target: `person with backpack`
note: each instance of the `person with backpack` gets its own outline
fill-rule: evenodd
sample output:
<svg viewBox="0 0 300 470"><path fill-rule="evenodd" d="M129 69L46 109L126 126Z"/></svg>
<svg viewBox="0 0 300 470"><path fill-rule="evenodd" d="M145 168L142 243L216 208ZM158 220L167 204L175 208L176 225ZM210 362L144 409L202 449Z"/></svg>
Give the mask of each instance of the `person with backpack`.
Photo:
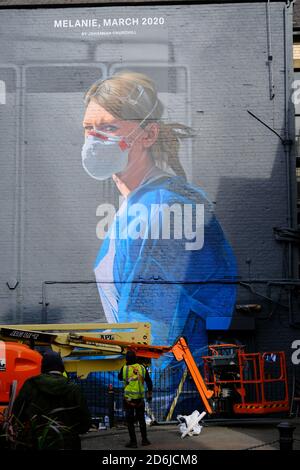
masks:
<svg viewBox="0 0 300 470"><path fill-rule="evenodd" d="M69 381L64 374L65 369L61 356L57 353L51 350L43 355L41 366L41 374L27 379L20 391L13 406L13 414L15 423L19 430L18 437L21 447L38 450L46 449L77 450L82 449L79 434L87 432L91 425L91 416L84 397L78 385Z"/></svg>

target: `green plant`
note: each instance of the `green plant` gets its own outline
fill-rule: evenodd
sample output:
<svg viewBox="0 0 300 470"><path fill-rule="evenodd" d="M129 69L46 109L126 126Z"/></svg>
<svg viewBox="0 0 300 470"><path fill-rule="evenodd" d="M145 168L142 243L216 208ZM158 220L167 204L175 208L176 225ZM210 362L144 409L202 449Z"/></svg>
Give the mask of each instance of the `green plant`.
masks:
<svg viewBox="0 0 300 470"><path fill-rule="evenodd" d="M19 420L16 416L2 417L2 424L0 434L0 447L15 450L46 450L44 449L62 450L65 448L66 440L72 436L72 429L64 425L55 418L50 417L60 411L64 411L64 409L57 409L50 412L48 416L36 414L29 420L24 423Z"/></svg>

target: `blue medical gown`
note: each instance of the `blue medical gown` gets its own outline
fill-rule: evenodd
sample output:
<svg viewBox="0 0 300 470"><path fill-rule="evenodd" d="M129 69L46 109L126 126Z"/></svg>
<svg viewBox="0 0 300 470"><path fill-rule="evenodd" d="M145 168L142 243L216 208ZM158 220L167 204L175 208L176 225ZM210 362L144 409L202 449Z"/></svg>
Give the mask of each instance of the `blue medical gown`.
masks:
<svg viewBox="0 0 300 470"><path fill-rule="evenodd" d="M162 177L141 186L126 199L116 215L107 235L103 242L95 263L95 273L100 296L106 317L108 322L151 322L152 344L161 345L171 345L181 334L187 338L191 351L200 356L206 353L207 339L206 323L209 317L214 320L215 329L225 330L230 327L236 296L236 287L235 283L237 272L235 257L219 223L214 215L212 205L200 189L191 185L181 177ZM192 242L184 237L175 238L175 218L171 219L169 240L162 237L163 211L154 212L153 208L177 206L183 213L188 204L192 208L194 229L199 222L195 219L197 203L204 208L204 224L198 228L204 233L204 243L200 249L187 249L186 242ZM171 361L166 359L158 365L166 365ZM155 238L151 237L151 232L156 233Z"/></svg>

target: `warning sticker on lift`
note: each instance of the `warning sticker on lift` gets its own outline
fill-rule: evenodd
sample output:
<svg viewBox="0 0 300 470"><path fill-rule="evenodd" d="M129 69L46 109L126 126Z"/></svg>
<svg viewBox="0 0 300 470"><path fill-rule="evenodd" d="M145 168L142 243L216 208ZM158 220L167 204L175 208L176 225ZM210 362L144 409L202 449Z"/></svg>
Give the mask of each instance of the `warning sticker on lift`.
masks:
<svg viewBox="0 0 300 470"><path fill-rule="evenodd" d="M5 371L6 371L6 348L5 343L4 341L0 341L0 372Z"/></svg>

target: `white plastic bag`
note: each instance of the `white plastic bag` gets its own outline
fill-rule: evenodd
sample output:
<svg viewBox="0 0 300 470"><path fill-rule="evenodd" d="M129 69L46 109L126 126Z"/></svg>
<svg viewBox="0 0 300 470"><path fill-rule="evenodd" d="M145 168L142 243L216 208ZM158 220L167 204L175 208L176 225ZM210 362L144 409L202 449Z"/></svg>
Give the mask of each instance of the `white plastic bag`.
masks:
<svg viewBox="0 0 300 470"><path fill-rule="evenodd" d="M190 415L179 415L178 414L177 419L179 422L179 430L181 433L181 438L183 438L187 435L191 436L200 434L203 426L199 424L200 422L206 414L206 412L202 412L201 414L196 410Z"/></svg>

